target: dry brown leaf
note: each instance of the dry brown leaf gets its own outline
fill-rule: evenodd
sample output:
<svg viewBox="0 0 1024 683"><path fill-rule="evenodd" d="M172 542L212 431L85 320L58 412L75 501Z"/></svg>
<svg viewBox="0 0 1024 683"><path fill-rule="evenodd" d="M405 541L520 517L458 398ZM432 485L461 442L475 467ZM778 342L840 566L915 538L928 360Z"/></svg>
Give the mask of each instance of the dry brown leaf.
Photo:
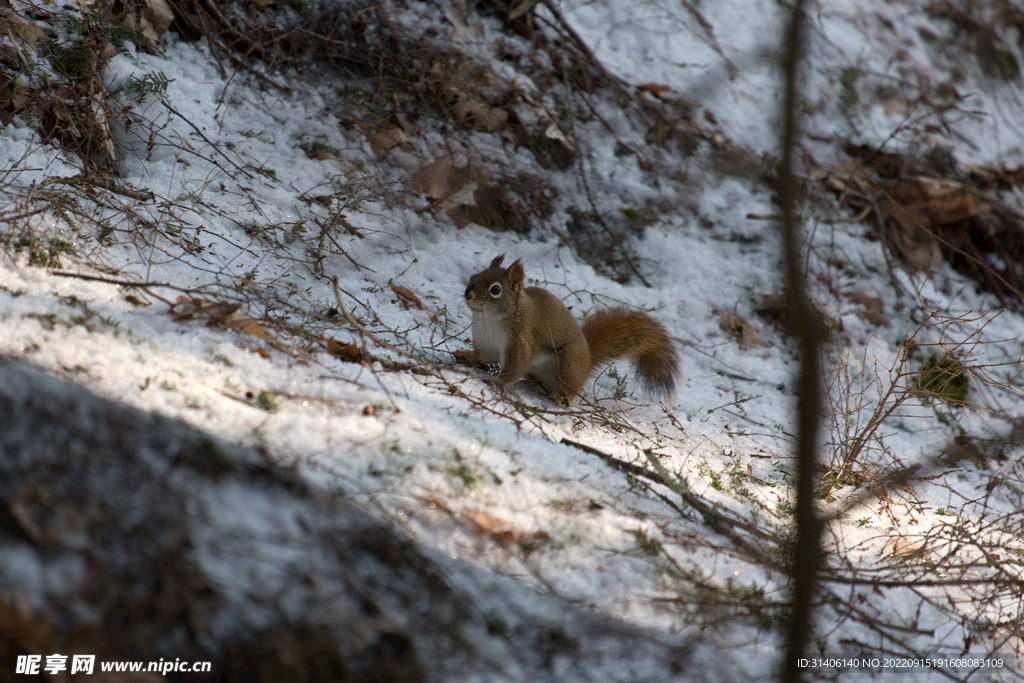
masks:
<svg viewBox="0 0 1024 683"><path fill-rule="evenodd" d="M561 142L564 146L573 151L577 150L575 146L563 132L556 122L552 122L545 130L545 137Z"/></svg>
<svg viewBox="0 0 1024 683"><path fill-rule="evenodd" d="M489 174L489 168L476 165L459 168L452 163L450 155L446 155L432 162L418 171L411 182L414 190L433 199L444 200L443 207L447 210L463 205L476 205L475 192Z"/></svg>
<svg viewBox="0 0 1024 683"><path fill-rule="evenodd" d="M884 304L883 300L877 297L873 297L859 290L853 290L855 291L845 292L844 296L853 303L861 304L870 310L880 311L884 309Z"/></svg>
<svg viewBox="0 0 1024 683"><path fill-rule="evenodd" d="M469 13L464 0L452 0L450 3L443 5L442 11L444 15L449 21L455 29L454 36L456 40L479 41L484 37L484 29L482 23L478 21L470 25L468 22Z"/></svg>
<svg viewBox="0 0 1024 683"><path fill-rule="evenodd" d="M278 349L287 349L286 345L281 342L258 322L247 315L237 313L242 304L218 302L212 302L208 300L180 295L169 312L175 322L191 320L206 320L207 327L226 327L232 329L237 329L270 342Z"/></svg>
<svg viewBox="0 0 1024 683"><path fill-rule="evenodd" d="M208 300L180 295L171 310L172 319L176 322L195 319L207 319L217 321L222 321L230 316L241 307L241 304L212 302Z"/></svg>
<svg viewBox="0 0 1024 683"><path fill-rule="evenodd" d="M45 35L44 31L32 22L28 21L8 8L4 8L0 10L0 20L13 30L14 33L23 40L25 45L30 51L35 52L37 41Z"/></svg>
<svg viewBox="0 0 1024 683"><path fill-rule="evenodd" d="M635 86L639 90L643 90L651 93L657 96L662 93L671 91L671 87L665 84L649 83L645 83Z"/></svg>
<svg viewBox="0 0 1024 683"><path fill-rule="evenodd" d="M344 343L339 342L332 337L327 340L326 346L328 353L334 356L350 362L360 362L362 359L362 354L354 342Z"/></svg>
<svg viewBox="0 0 1024 683"><path fill-rule="evenodd" d="M506 545L515 545L518 541L516 535L510 528L506 522L488 513L481 511L475 511L471 510L464 513L464 518L472 523L475 531L481 535L486 535L499 542Z"/></svg>
<svg viewBox="0 0 1024 683"><path fill-rule="evenodd" d="M395 284L392 282L388 282L389 286L395 293L413 303L421 310L428 312L432 320L436 322L438 320L436 316L419 298L415 293L408 289Z"/></svg>
<svg viewBox="0 0 1024 683"><path fill-rule="evenodd" d="M894 548L894 552L898 555L906 559L911 559L923 555L924 551L923 546L905 540L905 539L900 538L895 540Z"/></svg>
<svg viewBox="0 0 1024 683"><path fill-rule="evenodd" d="M930 223L928 216L912 206L902 206L888 197L881 197L878 202L878 207L886 227L885 235L897 255L905 264L918 271L929 272L942 262L942 254L938 241L928 227Z"/></svg>
<svg viewBox="0 0 1024 683"><path fill-rule="evenodd" d="M402 129L394 124L386 123L377 128L375 132L366 136L370 143L372 152L377 153L388 150L396 146L402 145L406 151L412 151L413 147L411 141Z"/></svg>
<svg viewBox="0 0 1024 683"><path fill-rule="evenodd" d="M517 217L505 208L507 204L503 198L503 189L494 183L485 183L490 171L487 167L476 165L460 168L452 164L450 156L445 156L432 162L418 171L411 181L413 190L439 201L416 210L420 212L442 209L460 229L473 222L494 229L509 229L507 225L514 225Z"/></svg>
<svg viewBox="0 0 1024 683"><path fill-rule="evenodd" d="M345 128L354 127L358 129L364 136L368 136L372 134L374 130L374 125L369 122L363 120L355 117L341 116L339 120Z"/></svg>
<svg viewBox="0 0 1024 683"><path fill-rule="evenodd" d="M457 101L454 108L455 113L460 119L472 118L488 132L496 132L501 130L505 127L508 117L508 112L503 109L490 106L476 95L457 89Z"/></svg>
<svg viewBox="0 0 1024 683"><path fill-rule="evenodd" d="M452 164L451 155L446 155L420 169L413 178L412 185L414 190L433 199L443 199L447 197L464 184L468 178L468 169L459 169Z"/></svg>
<svg viewBox="0 0 1024 683"><path fill-rule="evenodd" d="M929 178L918 178L911 181L897 184L890 193L894 200L902 204L911 212L921 216L922 224L926 226L946 225L991 212L993 207L958 182Z"/></svg>
<svg viewBox="0 0 1024 683"><path fill-rule="evenodd" d="M168 30L175 17L174 12L165 0L145 0L140 19L141 27L145 36L155 42L159 41L160 37Z"/></svg>
<svg viewBox="0 0 1024 683"><path fill-rule="evenodd" d="M880 325L886 324L889 320L881 313L884 309L884 304L883 300L877 297L873 297L865 293L858 290L848 292L844 292L843 296L853 303L858 304L864 307L863 311L857 313L858 316L864 320L873 324Z"/></svg>
<svg viewBox="0 0 1024 683"><path fill-rule="evenodd" d="M396 125L401 128L405 135L411 137L415 135L422 135L422 129L399 115L396 114L391 117L392 122Z"/></svg>
<svg viewBox="0 0 1024 683"><path fill-rule="evenodd" d="M719 326L722 331L730 335L739 345L741 349L746 350L752 347L766 347L770 345L747 320L731 309L714 309L719 318Z"/></svg>
<svg viewBox="0 0 1024 683"><path fill-rule="evenodd" d="M397 294L413 303L421 310L428 310L416 294L407 288L397 285L392 282L389 282L389 287Z"/></svg>
<svg viewBox="0 0 1024 683"><path fill-rule="evenodd" d="M233 316L225 322L229 328L238 329L251 335L277 343L276 337L265 330L265 328L253 319L247 316L241 315ZM207 324L219 324L220 321L212 321Z"/></svg>

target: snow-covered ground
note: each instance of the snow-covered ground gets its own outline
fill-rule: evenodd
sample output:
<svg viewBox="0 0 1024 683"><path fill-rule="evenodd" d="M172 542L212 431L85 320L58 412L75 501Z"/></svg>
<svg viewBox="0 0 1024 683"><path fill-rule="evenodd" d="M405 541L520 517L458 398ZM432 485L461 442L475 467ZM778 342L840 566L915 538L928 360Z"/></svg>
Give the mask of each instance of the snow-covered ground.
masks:
<svg viewBox="0 0 1024 683"><path fill-rule="evenodd" d="M647 146L642 128L603 94L592 97L599 116L572 115L582 161L561 172L542 169L531 152L497 133L457 131L424 117L404 144L379 152L352 119L361 91L330 70L270 73L290 94L221 67L204 40L190 43L169 32L154 55L132 50L111 60L104 76L112 92L149 72L170 78L164 98L150 97L132 113L138 123L115 128L119 181L157 197L149 203L103 193L97 216L134 216L147 224L113 221L111 231L65 219L56 207L27 219L8 218L45 179L79 174L79 160L40 139L24 118L0 130L4 236L30 233L56 255L42 268L9 238L0 259L0 356L24 360L118 402L183 421L240 444L258 446L320 488L339 490L437 555L518 579L539 591L668 634L705 634L741 679L772 680L785 638L785 539L792 526L794 343L756 310L782 287L772 193L752 170L727 167L703 141L692 156ZM834 470L889 385L888 372L929 308L937 314L913 341L960 343L982 329L971 365L990 366L993 384L971 381L968 398L980 408L967 412L911 399L870 438L856 466L858 485L836 489L820 508L830 519L825 539L830 555L813 650L911 655L1023 652L1019 623L1024 530L1018 376L1024 320L943 263L927 276L892 267L866 224L806 221L807 269L815 299L832 322L828 373L835 416L821 458ZM920 2L822 0L812 6L804 84L805 160L826 166L843 158L834 137L911 153L941 143L962 163L1019 167L1024 136L1020 82L993 79L964 48L956 27ZM784 2L725 0L709 3L605 0L562 5L562 14L610 71L632 84L659 84L696 107L696 118L756 160L777 150L779 76L774 61L786 19ZM479 372L456 367L450 352L468 347L470 315L461 298L468 279L501 253L523 260L529 284L546 287L580 316L601 306L625 304L651 311L680 341L684 377L670 402L649 402L624 363L592 380L570 411L523 387L514 401L495 394ZM456 224L414 189L413 175L448 153L457 164L490 166L494 178L532 172L557 194L550 216L524 235ZM643 277L620 284L579 257L565 234L577 211L595 210L615 220L654 213L628 246ZM494 18L472 18L472 39L434 3L410 3L394 14L411 27L437 27L485 55L499 39L527 49ZM766 343L740 344L719 325L729 309L751 322ZM325 351L330 336L395 362L346 363ZM920 95L949 80L961 99L940 114L921 105ZM638 474L651 457L687 484L689 497ZM400 354L365 337L337 312L331 277L337 277L348 311ZM190 299L239 304L252 323L220 312L186 315ZM643 151L674 171L655 184L637 154L618 155L616 142ZM942 458L968 434L985 458ZM846 215L820 194L807 213ZM1005 48L1021 60L1020 33L1004 28ZM548 90L538 95L550 111L570 108ZM422 308L390 287L392 283L415 293ZM1001 198L1020 207L1019 190ZM601 454L635 467L611 466ZM45 597L25 587L29 602Z"/></svg>

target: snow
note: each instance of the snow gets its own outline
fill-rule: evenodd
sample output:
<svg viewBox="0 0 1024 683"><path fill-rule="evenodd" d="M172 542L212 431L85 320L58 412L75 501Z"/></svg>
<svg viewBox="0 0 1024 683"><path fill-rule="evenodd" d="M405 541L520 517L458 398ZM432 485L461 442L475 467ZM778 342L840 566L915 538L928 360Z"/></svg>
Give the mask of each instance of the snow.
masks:
<svg viewBox="0 0 1024 683"><path fill-rule="evenodd" d="M785 600L786 576L735 549L727 536L710 528L668 488L634 480L564 438L643 467L649 449L697 495L727 514L777 532L789 524L795 351L782 332L754 316L763 296L781 291L779 245L773 222L746 218L774 213L771 194L759 183L706 170L707 150L676 162L690 178L653 187L633 157L615 157L615 140L598 121L578 122L586 172L599 210L612 215L650 200L671 207L631 245L651 286L615 283L578 258L559 236L572 207L589 209L577 168L549 179L563 194L553 217L528 237L471 226L457 230L446 215L415 211L425 203L408 190L411 173L450 150L456 163L485 162L506 171L538 170L533 156L488 133L456 138L429 127L412 149L373 153L363 133L342 123L336 82L293 74L268 74L294 89L292 96L221 75L205 42L189 43L169 33L155 55L135 51L111 60L105 77L114 91L134 76L160 71L172 80L166 94L177 115L152 98L134 112L142 123L116 131L121 182L157 194L157 201L131 206L154 226L147 236L115 232L112 244L100 244L93 226L70 227L53 210L30 219L34 232L73 241L81 258L110 268L80 271L118 281L170 283L148 289L171 302L186 289L204 287L196 296L247 303L250 316L271 312L322 339L363 342L347 322L324 314L336 305L328 277L338 276L348 309L381 338L441 366L428 376L340 362L324 353L284 352L250 334L170 318L166 303L135 289L151 306L135 307L121 285L57 275L8 250L0 263L0 356L21 359L134 408L185 421L234 443L260 447L319 488L343 493L442 557L507 576L538 590L667 634L705 634L706 660L721 661L750 680L772 680L785 634L735 617L732 605L702 582L738 599L730 586L763 588L767 600ZM587 383L579 412L569 414L522 388L520 409L494 395L480 374L454 366L450 352L467 346L470 316L461 299L466 281L499 253L524 260L528 283L550 289L577 314L619 302L652 311L682 342L683 378L674 401L651 405L629 378L622 401L608 372ZM893 546L959 516L1006 553L1021 557L1020 442L1005 437L1024 411L1016 394L974 384L971 399L1002 411L957 414L941 423L933 406L911 405L886 423L867 457L877 476L919 463L937 479L880 497L866 486L838 491L822 508L829 515L853 506L829 525L829 551L861 572L899 562ZM772 60L784 28L783 3L731 0L696 4L714 35L678 2L608 0L563 6L564 15L610 70L630 83L663 83L715 114L718 130L756 154L775 153L780 88ZM871 79L942 79L956 59L919 37L920 25L946 37L949 30L912 2L824 0L814 10L804 91L810 133L902 148L950 145L962 163L1021 164L1024 136L1020 87L993 84L967 63L966 98L949 123L952 134L909 135L908 113L866 103L849 120L838 111L840 70L854 67ZM880 243L867 240L862 225L809 225L809 272L831 280L836 290L882 298L888 323L874 326L812 276L815 298L845 335L834 355L845 359L869 399L879 394L875 371L892 365L917 303L893 289ZM898 644L825 606L819 610L819 650L839 653L850 640L901 652L963 651L1021 651L1020 636L979 632L952 617L972 608L938 609L941 588L832 587L866 613L916 627ZM0 163L12 198L33 183L78 173L77 161L39 142L24 120L0 130ZM930 278L894 271L892 277L935 310L991 316L996 303L944 264ZM204 503L226 531L273 522L282 536L295 524L267 500L219 490ZM960 432L1007 439L1002 462L938 467L935 458ZM985 353L1004 363L1019 358L1024 318L1005 312L984 327ZM306 249L321 219L341 209L359 236L338 229L318 271L312 271ZM733 309L753 323L771 346L743 350L719 329L715 308ZM277 592L294 557L267 557L250 587ZM5 575L31 597L52 581L8 556ZM469 520L482 511L513 531L518 543L504 545ZM642 145L642 133L606 101L601 109L625 140ZM300 147L314 140L339 151L338 158L310 160ZM388 288L391 281L413 290L431 311L410 306ZM819 140L807 146L822 164L840 157L836 146ZM413 3L407 21L432 21L435 6ZM206 555L228 581L239 559ZM252 397L275 391L278 408L265 411ZM331 209L301 199L338 192ZM978 606L978 610L1012 615L1011 602ZM305 241L286 243L293 226L305 226ZM1020 580L1020 560L1006 562L1005 571ZM983 529L985 517L1004 518L1001 528ZM501 34L485 23L484 47ZM370 343L380 357L408 360ZM644 538L659 545L654 555L644 554ZM1000 370L1017 388L1016 367ZM63 257L64 269L80 272L73 258Z"/></svg>

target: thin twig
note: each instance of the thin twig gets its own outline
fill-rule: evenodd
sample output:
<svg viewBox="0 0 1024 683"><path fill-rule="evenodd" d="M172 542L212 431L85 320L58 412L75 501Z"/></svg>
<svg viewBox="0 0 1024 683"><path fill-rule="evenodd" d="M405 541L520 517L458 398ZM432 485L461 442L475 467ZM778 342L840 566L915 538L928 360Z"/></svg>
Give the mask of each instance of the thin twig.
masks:
<svg viewBox="0 0 1024 683"><path fill-rule="evenodd" d="M155 198L155 194L151 191L147 190L135 190L131 188L122 187L110 180L96 177L91 175L81 174L75 176L64 178L51 178L44 184L51 184L84 185L98 187L113 193L143 202L151 201Z"/></svg>
<svg viewBox="0 0 1024 683"><path fill-rule="evenodd" d="M167 98L163 98L162 103L169 111L177 116L194 130L201 138L234 167L249 178L255 178L246 168L239 165L229 157L213 142L202 132L202 130L172 106Z"/></svg>

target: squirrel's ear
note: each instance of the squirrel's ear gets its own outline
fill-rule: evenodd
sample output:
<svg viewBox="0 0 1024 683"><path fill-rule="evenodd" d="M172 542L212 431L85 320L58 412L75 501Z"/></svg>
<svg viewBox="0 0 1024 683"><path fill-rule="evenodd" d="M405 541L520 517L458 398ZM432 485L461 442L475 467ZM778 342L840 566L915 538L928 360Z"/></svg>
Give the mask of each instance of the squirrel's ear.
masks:
<svg viewBox="0 0 1024 683"><path fill-rule="evenodd" d="M521 286L524 280L524 270L518 258L515 262L510 265L507 272L508 279L513 287L517 288Z"/></svg>
<svg viewBox="0 0 1024 683"><path fill-rule="evenodd" d="M491 261L490 265L491 268L500 267L506 255L502 254Z"/></svg>

